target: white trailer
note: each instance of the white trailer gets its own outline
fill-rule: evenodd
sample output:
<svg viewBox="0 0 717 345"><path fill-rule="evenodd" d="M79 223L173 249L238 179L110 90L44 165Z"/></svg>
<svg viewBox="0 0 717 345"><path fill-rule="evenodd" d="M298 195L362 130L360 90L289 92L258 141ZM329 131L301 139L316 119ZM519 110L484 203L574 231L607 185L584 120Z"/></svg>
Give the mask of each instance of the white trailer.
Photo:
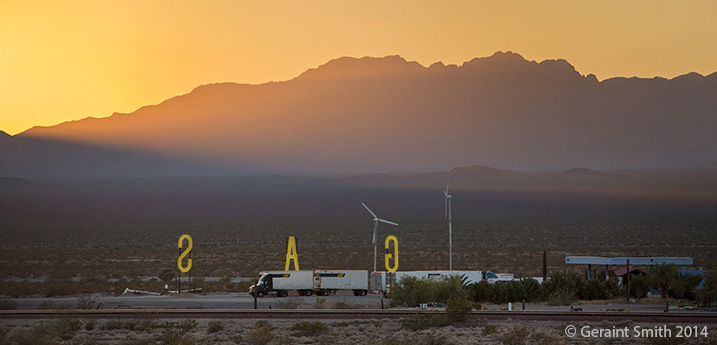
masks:
<svg viewBox="0 0 717 345"><path fill-rule="evenodd" d="M466 283L468 284L481 281L486 279L486 271L398 271L396 272L375 272L371 273L370 288L371 291L385 294L390 291L391 287L398 283L403 277L414 277L417 279L429 279L436 280L445 279L453 275L464 276L466 277Z"/></svg>
<svg viewBox="0 0 717 345"><path fill-rule="evenodd" d="M319 295L325 296L329 294L334 294L339 290L351 290L356 296L362 296L366 294L368 290L368 271L352 270L304 270L300 271L274 271L262 272L257 284L250 286L250 294L260 297L270 294L274 294L279 297L286 297L290 291L296 291L303 296L309 296L315 293Z"/></svg>
<svg viewBox="0 0 717 345"><path fill-rule="evenodd" d="M466 284L474 283L475 282L479 282L485 278L484 271L455 271L457 270L449 271L396 271L396 282L405 277L414 277L418 279L426 279L439 280L446 279L451 276L464 276L466 279Z"/></svg>
<svg viewBox="0 0 717 345"><path fill-rule="evenodd" d="M316 270L314 277L314 290L320 295L325 296L329 294L335 294L337 290L352 290L355 296L361 296L366 295L368 288L368 271L364 270Z"/></svg>

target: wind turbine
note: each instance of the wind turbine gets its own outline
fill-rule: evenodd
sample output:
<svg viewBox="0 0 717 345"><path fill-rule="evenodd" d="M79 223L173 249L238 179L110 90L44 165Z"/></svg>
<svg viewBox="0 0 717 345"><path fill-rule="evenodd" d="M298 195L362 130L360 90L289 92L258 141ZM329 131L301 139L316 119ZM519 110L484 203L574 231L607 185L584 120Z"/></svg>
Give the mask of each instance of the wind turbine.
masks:
<svg viewBox="0 0 717 345"><path fill-rule="evenodd" d="M449 179L447 182L446 188L443 192L445 197L445 213L444 218L448 219L449 233L449 270L452 271L452 224L451 209L451 205L452 195L448 194L449 183Z"/></svg>
<svg viewBox="0 0 717 345"><path fill-rule="evenodd" d="M377 270L377 227L379 222L380 222L395 226L398 226L398 224L384 219L378 218L374 212L372 212L366 204L362 203L363 207L373 216L374 225L372 242L374 245L374 272L378 271Z"/></svg>

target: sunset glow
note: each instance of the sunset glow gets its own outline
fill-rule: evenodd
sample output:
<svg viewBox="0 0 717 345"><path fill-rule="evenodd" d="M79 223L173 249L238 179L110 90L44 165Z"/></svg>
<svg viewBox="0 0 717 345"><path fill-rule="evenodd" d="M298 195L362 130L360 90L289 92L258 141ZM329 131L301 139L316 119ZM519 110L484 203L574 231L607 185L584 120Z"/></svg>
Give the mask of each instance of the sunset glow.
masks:
<svg viewBox="0 0 717 345"><path fill-rule="evenodd" d="M116 112L127 112L185 93L202 84L227 81L253 84L291 79L304 71L341 56L383 56L397 54L426 66L439 60L447 64L460 64L475 57L488 56L499 50L518 52L529 60L566 59L582 74L594 73L601 80L615 76L672 77L691 72L709 74L717 71L717 20L717 1L669 1L259 1L218 1L208 2L182 1L0 1L0 130L14 135L36 125L50 125L91 116L104 117Z"/></svg>

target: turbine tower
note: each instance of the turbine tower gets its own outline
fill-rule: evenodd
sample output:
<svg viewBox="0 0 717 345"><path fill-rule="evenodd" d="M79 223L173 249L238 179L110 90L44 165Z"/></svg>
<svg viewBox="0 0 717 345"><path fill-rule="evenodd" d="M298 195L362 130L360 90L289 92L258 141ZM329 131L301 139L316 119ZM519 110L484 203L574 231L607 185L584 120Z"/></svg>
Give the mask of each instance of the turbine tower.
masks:
<svg viewBox="0 0 717 345"><path fill-rule="evenodd" d="M446 188L443 192L445 197L445 213L444 218L448 219L449 237L449 270L452 271L452 226L451 205L452 195L449 194L448 190L450 181L448 179L447 183Z"/></svg>
<svg viewBox="0 0 717 345"><path fill-rule="evenodd" d="M374 272L378 271L377 270L377 231L378 223L380 222L388 224L395 226L398 226L398 224L384 219L378 218L375 213L370 210L364 203L362 203L363 207L373 216L374 225L373 234L373 238L372 242L374 245Z"/></svg>

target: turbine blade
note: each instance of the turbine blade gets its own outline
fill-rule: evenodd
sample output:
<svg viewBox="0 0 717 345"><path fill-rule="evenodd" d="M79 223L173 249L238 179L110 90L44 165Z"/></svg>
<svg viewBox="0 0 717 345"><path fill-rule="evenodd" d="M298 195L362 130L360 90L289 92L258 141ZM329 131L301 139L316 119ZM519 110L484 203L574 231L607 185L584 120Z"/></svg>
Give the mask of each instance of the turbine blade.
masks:
<svg viewBox="0 0 717 345"><path fill-rule="evenodd" d="M366 204L362 202L363 203L361 203L366 210L375 218L379 218L367 207L369 206L366 206Z"/></svg>
<svg viewBox="0 0 717 345"><path fill-rule="evenodd" d="M386 220L379 218L378 217L378 221L384 223L395 226L399 226L399 224L397 224L397 223Z"/></svg>
<svg viewBox="0 0 717 345"><path fill-rule="evenodd" d="M448 194L450 180L447 180L446 190L446 194Z"/></svg>

